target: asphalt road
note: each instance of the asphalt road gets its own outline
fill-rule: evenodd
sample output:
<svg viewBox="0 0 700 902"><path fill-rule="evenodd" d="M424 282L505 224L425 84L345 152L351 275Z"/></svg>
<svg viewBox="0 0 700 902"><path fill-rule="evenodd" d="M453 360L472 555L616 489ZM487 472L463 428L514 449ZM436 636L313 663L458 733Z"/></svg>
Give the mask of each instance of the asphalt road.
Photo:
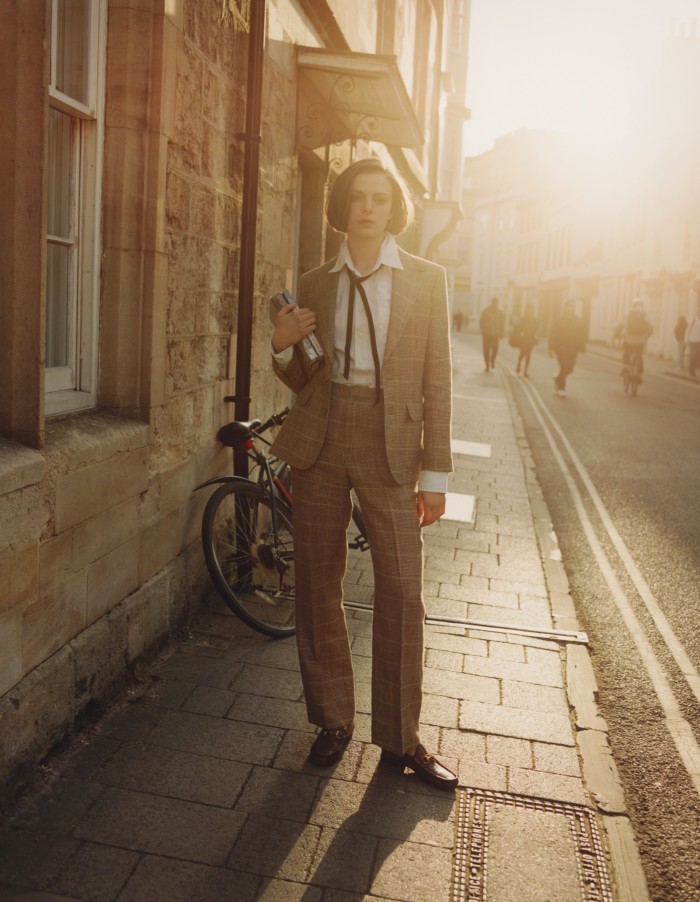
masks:
<svg viewBox="0 0 700 902"><path fill-rule="evenodd" d="M502 344L499 364L505 368L535 460L538 477L548 503L581 626L589 634L591 655L600 691L600 706L610 729L610 739L639 845L652 898L655 902L700 900L700 493L700 385L666 375L672 364L650 359L637 399L626 396L622 388L619 362L593 352L581 356L568 384L566 399L555 396L552 379L557 367L542 346L535 351L527 381L514 375L515 352Z"/></svg>

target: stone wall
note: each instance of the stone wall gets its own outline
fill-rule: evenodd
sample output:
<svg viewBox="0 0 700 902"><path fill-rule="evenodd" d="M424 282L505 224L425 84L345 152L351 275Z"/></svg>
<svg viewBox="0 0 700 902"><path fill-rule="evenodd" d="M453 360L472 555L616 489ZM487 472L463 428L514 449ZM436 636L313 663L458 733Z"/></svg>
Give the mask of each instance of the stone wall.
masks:
<svg viewBox="0 0 700 902"><path fill-rule="evenodd" d="M9 792L21 774L70 731L91 703L119 691L138 661L155 653L179 625L191 617L209 586L199 541L202 508L209 493L192 491L203 479L231 468L230 456L215 442L216 428L234 415L223 396L234 392L243 151L247 62L247 35L220 23L220 0L132 3L110 0L108 21L103 221L103 252L99 410L44 422L44 446L37 451L0 438L0 787ZM269 364L267 295L288 283L294 252L295 153L288 111L294 107L294 48L283 53L283 65L266 65L264 141L261 168L251 415L263 415L286 402L286 391L273 379ZM39 32L48 23L32 23Z"/></svg>
<svg viewBox="0 0 700 902"><path fill-rule="evenodd" d="M206 586L198 543L199 511L190 499L196 468L194 464L156 474L149 473L149 425L97 412L48 424L46 445L41 453L27 451L21 487L17 487L16 449L4 441L0 447L0 499L3 553L0 557L0 584L3 588L0 619L0 784L8 781L22 764L37 760L68 731L93 700L105 697L124 685L127 673L140 658L156 651L180 622L188 620Z"/></svg>

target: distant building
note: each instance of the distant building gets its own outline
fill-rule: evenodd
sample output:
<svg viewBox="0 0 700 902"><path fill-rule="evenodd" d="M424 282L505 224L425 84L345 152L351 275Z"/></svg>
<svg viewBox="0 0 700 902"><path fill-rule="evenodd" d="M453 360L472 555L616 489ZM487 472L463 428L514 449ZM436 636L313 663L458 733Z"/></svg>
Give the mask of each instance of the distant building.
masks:
<svg viewBox="0 0 700 902"><path fill-rule="evenodd" d="M460 265L455 278L456 295L473 317L496 295L509 316L531 301L537 312L541 330L545 335L566 299L574 299L592 340L609 341L636 297L644 298L654 331L648 346L652 352L674 358L676 345L672 330L680 313L692 318L700 287L700 119L697 115L697 86L700 82L700 38L694 25L679 28L667 40L663 66L649 92L647 108L654 110L653 116L640 117L624 151L611 148L606 167L594 173L585 154L552 133L522 129L498 139L491 150L465 161L462 202L465 217L460 227Z"/></svg>
<svg viewBox="0 0 700 902"><path fill-rule="evenodd" d="M542 272L559 264L560 247L552 257L552 241L548 234L554 190L563 161L560 138L550 132L522 129L496 140L492 149L475 157L466 159L464 165L462 204L465 217L460 229L466 252L457 276L470 317L477 317L493 296L497 296L507 313L519 311L529 300L539 304Z"/></svg>

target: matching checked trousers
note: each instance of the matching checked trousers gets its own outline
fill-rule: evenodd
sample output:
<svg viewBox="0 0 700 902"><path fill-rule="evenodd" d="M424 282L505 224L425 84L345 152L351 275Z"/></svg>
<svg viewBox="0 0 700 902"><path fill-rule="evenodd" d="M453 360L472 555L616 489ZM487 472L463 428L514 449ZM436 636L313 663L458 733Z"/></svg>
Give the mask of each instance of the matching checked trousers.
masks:
<svg viewBox="0 0 700 902"><path fill-rule="evenodd" d="M352 511L351 490L356 492L364 518L372 557L374 576L374 602L372 648L372 743L397 754L413 751L418 743L422 690L424 644L423 543L416 511L416 485L396 485L388 467L384 443L383 404L375 402L375 389L334 383L326 438L319 457L309 469L293 469L296 594L296 633L309 722L328 729L351 725L356 714L352 657L343 607L343 582L347 561L347 529Z"/></svg>

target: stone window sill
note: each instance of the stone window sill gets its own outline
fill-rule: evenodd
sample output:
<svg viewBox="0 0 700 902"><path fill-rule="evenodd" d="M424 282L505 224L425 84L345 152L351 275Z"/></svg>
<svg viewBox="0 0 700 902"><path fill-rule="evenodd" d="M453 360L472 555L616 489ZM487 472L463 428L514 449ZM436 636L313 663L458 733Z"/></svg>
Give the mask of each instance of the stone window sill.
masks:
<svg viewBox="0 0 700 902"><path fill-rule="evenodd" d="M80 413L50 422L47 426L45 447L40 452L0 437L0 496L37 484L44 478L48 461L59 462L59 470L65 472L112 457L116 453L129 451L146 446L149 442L150 428L143 422L126 419L98 411Z"/></svg>
<svg viewBox="0 0 700 902"><path fill-rule="evenodd" d="M120 453L128 452L148 445L150 438L150 427L146 423L97 410L93 410L48 421L43 454L49 461L58 463L58 470L66 472L106 460Z"/></svg>
<svg viewBox="0 0 700 902"><path fill-rule="evenodd" d="M38 483L43 478L45 470L45 460L39 452L17 444L0 437L0 496L7 494Z"/></svg>

